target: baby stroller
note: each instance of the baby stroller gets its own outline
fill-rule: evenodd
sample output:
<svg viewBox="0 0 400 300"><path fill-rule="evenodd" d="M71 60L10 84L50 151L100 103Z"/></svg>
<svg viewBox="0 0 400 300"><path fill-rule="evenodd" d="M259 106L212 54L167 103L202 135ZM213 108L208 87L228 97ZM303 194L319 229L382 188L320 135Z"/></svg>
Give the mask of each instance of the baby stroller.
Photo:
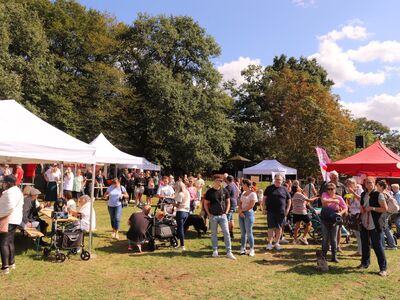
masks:
<svg viewBox="0 0 400 300"><path fill-rule="evenodd" d="M50 247L43 248L43 255L45 258L49 257L53 249L55 252L55 258L56 262L64 262L71 254L74 255L78 254L79 251L81 251L80 256L82 260L86 261L90 259L90 251L85 250L84 243L84 232L80 229L78 229L72 226L71 228L65 227L63 225L59 226L57 220L61 218L63 219L68 218L68 214L61 212L53 212L53 220L55 229L52 234ZM60 250L66 250L68 254L66 254Z"/></svg>
<svg viewBox="0 0 400 300"><path fill-rule="evenodd" d="M322 239L322 228L320 215L321 211L321 208L315 208L311 207L308 212L311 220L312 225L312 229L309 233L309 235L313 238L314 242L319 243ZM345 242L348 244L350 241L350 236L351 234L343 222L342 218L338 218L340 219L337 219L337 225L341 225L341 235L344 239L345 237Z"/></svg>
<svg viewBox="0 0 400 300"><path fill-rule="evenodd" d="M148 242L148 246L150 251L154 251L157 247L156 246L156 240L169 244L169 246L174 248L178 246L177 231L177 224L175 219L173 215L174 199L168 198L162 198L154 210L154 213L152 217L149 217L149 224L146 231L146 239ZM161 209L160 210L158 214L157 209Z"/></svg>

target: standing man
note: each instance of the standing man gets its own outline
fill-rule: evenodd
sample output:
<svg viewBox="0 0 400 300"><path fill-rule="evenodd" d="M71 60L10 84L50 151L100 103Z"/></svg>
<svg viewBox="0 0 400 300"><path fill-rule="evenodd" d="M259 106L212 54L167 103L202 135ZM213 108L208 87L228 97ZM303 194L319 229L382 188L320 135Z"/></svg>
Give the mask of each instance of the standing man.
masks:
<svg viewBox="0 0 400 300"><path fill-rule="evenodd" d="M282 229L284 222L285 218L288 214L291 206L291 197L287 189L282 186L283 180L283 176L277 173L274 178L274 184L267 187L264 193L264 204L262 205L263 213L267 215L268 229L268 243L266 249L271 251L275 247L276 250L280 250L281 248L279 241L282 234ZM275 241L275 245L273 246L272 243L273 239Z"/></svg>
<svg viewBox="0 0 400 300"><path fill-rule="evenodd" d="M224 236L225 247L227 252L227 256L229 259L236 260L235 256L232 254L231 247L231 239L229 234L228 223L227 215L230 209L230 203L229 192L223 188L224 176L219 174L213 176L214 181L213 186L206 192L205 197L205 203L204 207L210 221L211 233L212 246L213 250L212 257L218 257L218 240L217 233L218 225L220 225L222 231Z"/></svg>
<svg viewBox="0 0 400 300"><path fill-rule="evenodd" d="M74 175L70 167L67 167L64 175L63 186L63 195L65 196L67 192L71 192L71 194L73 190L74 176Z"/></svg>
<svg viewBox="0 0 400 300"><path fill-rule="evenodd" d="M233 231L234 227L234 222L233 217L235 210L236 212L237 205L238 193L238 189L236 185L233 181L234 180L233 176L229 175L227 178L227 184L226 189L227 189L229 193L230 203L230 209L227 215L228 223L229 221L229 231L231 239L235 238L234 237Z"/></svg>

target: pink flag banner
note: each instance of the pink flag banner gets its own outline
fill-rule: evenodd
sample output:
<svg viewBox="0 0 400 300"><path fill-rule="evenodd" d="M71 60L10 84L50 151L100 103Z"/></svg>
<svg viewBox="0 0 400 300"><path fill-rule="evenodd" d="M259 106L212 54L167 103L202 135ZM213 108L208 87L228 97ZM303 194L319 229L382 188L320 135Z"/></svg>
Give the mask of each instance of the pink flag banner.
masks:
<svg viewBox="0 0 400 300"><path fill-rule="evenodd" d="M329 172L325 171L327 170L327 164L331 162L331 160L328 155L324 148L320 147L316 147L317 157L318 155L319 164L322 176L324 179L324 180L328 182L330 180L329 176Z"/></svg>

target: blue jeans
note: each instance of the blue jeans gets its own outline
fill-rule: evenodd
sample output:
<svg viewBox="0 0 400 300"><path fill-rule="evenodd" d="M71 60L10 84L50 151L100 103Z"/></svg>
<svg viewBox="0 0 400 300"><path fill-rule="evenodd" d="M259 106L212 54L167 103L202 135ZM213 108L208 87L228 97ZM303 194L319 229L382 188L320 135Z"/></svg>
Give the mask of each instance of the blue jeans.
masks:
<svg viewBox="0 0 400 300"><path fill-rule="evenodd" d="M389 225L389 221L390 215L387 215L385 218L385 227L383 231L384 235L382 239L382 244L384 249L385 247L385 241L384 236L388 237L387 238L387 241L388 247L392 248L396 248L395 240L394 239L393 234Z"/></svg>
<svg viewBox="0 0 400 300"><path fill-rule="evenodd" d="M362 255L361 264L367 267L370 265L370 251L371 245L377 257L378 263L381 271L386 271L387 267L387 263L383 246L382 245L382 241L383 235L381 230L374 229L372 230L366 230L363 226L360 232L362 244Z"/></svg>
<svg viewBox="0 0 400 300"><path fill-rule="evenodd" d="M251 208L249 211L244 212L244 217L239 217L239 224L241 232L241 248L244 249L246 248L246 240L248 240L251 249L254 248L253 223L254 225L254 212Z"/></svg>
<svg viewBox="0 0 400 300"><path fill-rule="evenodd" d="M337 235L339 226L335 225L330 224L332 223L321 222L322 234L322 255L326 258L329 247L329 243L331 246L332 258L336 258L337 248Z"/></svg>
<svg viewBox="0 0 400 300"><path fill-rule="evenodd" d="M122 207L120 204L119 206L113 207L108 206L109 216L110 214L111 225L114 230L119 230L120 228L120 222L122 211Z"/></svg>
<svg viewBox="0 0 400 300"><path fill-rule="evenodd" d="M189 213L188 212L178 211L176 213L177 231L178 237L180 240L180 245L183 246L184 246L184 225L189 215Z"/></svg>
<svg viewBox="0 0 400 300"><path fill-rule="evenodd" d="M396 214L396 215L394 219L395 224L397 229L397 234L399 234L400 232L400 213Z"/></svg>
<svg viewBox="0 0 400 300"><path fill-rule="evenodd" d="M217 233L218 225L220 225L224 237L225 247L228 253L231 252L231 241L229 232L227 216L225 214L221 215L213 215L210 219L211 237L213 250L217 250L218 248L218 240Z"/></svg>

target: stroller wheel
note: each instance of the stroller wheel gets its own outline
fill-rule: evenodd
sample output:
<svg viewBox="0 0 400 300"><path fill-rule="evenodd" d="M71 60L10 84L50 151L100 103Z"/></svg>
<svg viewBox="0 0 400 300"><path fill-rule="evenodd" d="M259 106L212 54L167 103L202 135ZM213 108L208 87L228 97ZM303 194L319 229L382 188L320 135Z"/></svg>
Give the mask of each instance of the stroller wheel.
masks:
<svg viewBox="0 0 400 300"><path fill-rule="evenodd" d="M43 256L46 258L48 258L50 254L51 250L48 248L44 248L43 251Z"/></svg>
<svg viewBox="0 0 400 300"><path fill-rule="evenodd" d="M90 259L90 252L89 252L85 250L83 251L82 252L80 256L82 260L87 261Z"/></svg>
<svg viewBox="0 0 400 300"><path fill-rule="evenodd" d="M178 247L178 241L176 237L175 236L171 238L170 241L171 246L175 248Z"/></svg>
<svg viewBox="0 0 400 300"><path fill-rule="evenodd" d="M55 257L56 261L63 262L66 260L66 255L63 253L56 253Z"/></svg>

